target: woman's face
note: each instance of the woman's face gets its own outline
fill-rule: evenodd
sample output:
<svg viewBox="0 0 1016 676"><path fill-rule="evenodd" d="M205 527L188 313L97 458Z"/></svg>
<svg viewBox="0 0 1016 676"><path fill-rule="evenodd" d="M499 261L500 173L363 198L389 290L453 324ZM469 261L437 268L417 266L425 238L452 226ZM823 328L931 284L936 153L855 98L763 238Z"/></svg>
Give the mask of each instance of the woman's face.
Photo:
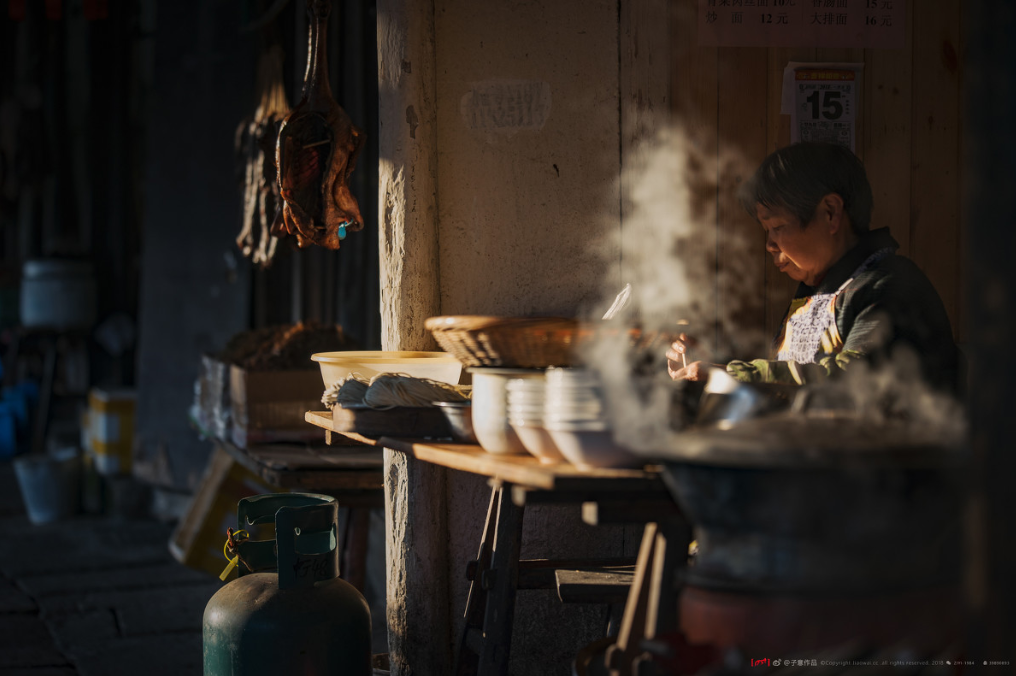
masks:
<svg viewBox="0 0 1016 676"><path fill-rule="evenodd" d="M843 253L833 232L828 226L829 219L824 209L824 203L820 203L812 220L806 224L783 208L771 208L761 205L756 205L756 216L766 233L766 251L772 255L774 263L779 270L795 280L813 286L820 282L829 268Z"/></svg>

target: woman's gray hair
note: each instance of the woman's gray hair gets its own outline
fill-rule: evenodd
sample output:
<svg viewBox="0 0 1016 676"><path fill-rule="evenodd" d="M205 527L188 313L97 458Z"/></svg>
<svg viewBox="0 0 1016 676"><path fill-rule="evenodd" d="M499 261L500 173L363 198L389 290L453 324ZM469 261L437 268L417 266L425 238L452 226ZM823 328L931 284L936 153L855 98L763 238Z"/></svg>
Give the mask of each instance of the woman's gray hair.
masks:
<svg viewBox="0 0 1016 676"><path fill-rule="evenodd" d="M756 207L760 205L770 208L782 208L799 218L803 226L811 220L821 199L827 194L836 193L843 199L845 210L855 231L861 234L869 229L873 202L872 190L862 163L850 149L837 144L810 142L802 142L779 149L765 158L752 177L744 183L739 191L739 201L752 217L756 218Z"/></svg>

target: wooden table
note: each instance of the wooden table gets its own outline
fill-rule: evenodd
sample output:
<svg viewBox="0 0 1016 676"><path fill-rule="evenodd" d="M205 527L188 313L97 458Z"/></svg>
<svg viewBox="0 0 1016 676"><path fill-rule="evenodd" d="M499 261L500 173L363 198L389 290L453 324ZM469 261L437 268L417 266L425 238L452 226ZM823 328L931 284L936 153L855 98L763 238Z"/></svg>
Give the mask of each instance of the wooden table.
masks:
<svg viewBox="0 0 1016 676"><path fill-rule="evenodd" d="M542 464L532 455L497 455L486 452L478 445L426 439L413 439L385 436L371 438L352 432L334 430L330 412L306 412L305 420L326 430L326 443L339 443L342 438L365 444L399 451L423 461L453 469L469 472L531 489L569 493L599 494L603 491L619 494L634 494L646 491L663 494L665 490L657 468L651 466L643 469L582 469L567 463L548 465Z"/></svg>
<svg viewBox="0 0 1016 676"><path fill-rule="evenodd" d="M301 443L280 443L240 447L227 440L216 438L215 442L239 463L268 482L281 488L324 493L335 496L343 507L383 507L383 459L381 450L370 445L351 443L340 446L324 446Z"/></svg>
<svg viewBox="0 0 1016 676"><path fill-rule="evenodd" d="M626 601L618 639L607 655L614 675L634 674L641 656L641 639L677 629L675 574L684 564L691 532L669 494L656 467L637 469L581 469L569 464L544 465L530 455L493 455L474 445L435 440L389 437L369 438L335 429L330 412L308 412L305 420L327 430L327 440L334 443L341 437L388 448L436 465L489 477L492 491L477 558L467 564L467 576L471 581L465 614L466 624L457 648L455 675L507 676L516 590L521 589L557 589L561 601ZM645 532L637 561L612 559L559 561L519 559L524 507L533 504L583 504L583 517L589 524L645 523Z"/></svg>

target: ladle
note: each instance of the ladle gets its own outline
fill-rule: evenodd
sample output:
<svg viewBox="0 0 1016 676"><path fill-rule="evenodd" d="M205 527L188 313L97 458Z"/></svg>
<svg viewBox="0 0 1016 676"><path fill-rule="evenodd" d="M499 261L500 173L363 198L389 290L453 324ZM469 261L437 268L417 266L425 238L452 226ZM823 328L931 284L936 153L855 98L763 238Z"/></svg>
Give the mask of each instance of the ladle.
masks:
<svg viewBox="0 0 1016 676"><path fill-rule="evenodd" d="M603 320L612 320L623 308L627 306L630 300L632 291L632 287L629 282L619 293L610 307L602 317Z"/></svg>

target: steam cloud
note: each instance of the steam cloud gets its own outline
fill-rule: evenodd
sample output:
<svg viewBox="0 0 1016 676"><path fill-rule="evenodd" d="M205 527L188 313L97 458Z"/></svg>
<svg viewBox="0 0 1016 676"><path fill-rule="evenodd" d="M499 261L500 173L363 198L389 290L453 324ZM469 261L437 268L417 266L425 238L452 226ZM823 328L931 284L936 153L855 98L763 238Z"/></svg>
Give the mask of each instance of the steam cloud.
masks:
<svg viewBox="0 0 1016 676"><path fill-rule="evenodd" d="M592 243L602 251L621 251L621 282L632 284L632 296L622 315L612 320L620 327L637 323L643 331L674 335L683 331L699 338L698 360L724 362L732 358L752 359L767 356L769 339L763 333L764 288L754 288L749 280L760 279L765 262L761 228L717 227L717 200L730 212L738 208L734 187L737 177L749 177L757 165L732 150L698 149L680 128L667 128L628 155L621 181L631 188L621 192L629 197L618 242ZM626 332L606 332L585 347L584 360L595 367L604 382L615 438L634 451L650 455L675 443L673 399L676 385L668 376L664 354L669 342L660 340L653 351L635 351ZM920 379L914 356L901 349L892 363L881 369L853 368L831 386L847 393L855 409L873 422L885 421L887 401L918 429L930 426L950 439L959 439L965 429L963 410L955 400L929 389ZM597 323L621 289L603 288L601 304L590 310L589 320ZM687 323L687 330L678 325L679 319Z"/></svg>

